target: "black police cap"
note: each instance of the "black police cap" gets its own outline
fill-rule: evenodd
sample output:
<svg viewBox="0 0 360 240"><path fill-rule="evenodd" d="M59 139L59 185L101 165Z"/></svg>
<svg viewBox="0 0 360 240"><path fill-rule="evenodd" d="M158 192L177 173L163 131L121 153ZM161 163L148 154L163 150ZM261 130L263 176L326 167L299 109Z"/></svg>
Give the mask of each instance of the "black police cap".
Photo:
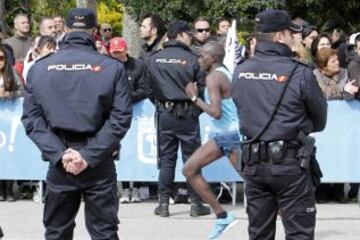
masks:
<svg viewBox="0 0 360 240"><path fill-rule="evenodd" d="M66 18L66 26L70 28L88 29L96 27L97 24L96 17L95 13L90 9L84 8L75 8L70 10L69 10L68 14Z"/></svg>
<svg viewBox="0 0 360 240"><path fill-rule="evenodd" d="M168 28L168 34L171 35L176 35L180 33L185 32L189 34L193 35L193 32L191 28L187 22L182 20L178 20L170 24Z"/></svg>
<svg viewBox="0 0 360 240"><path fill-rule="evenodd" d="M301 32L302 30L302 26L297 25L292 22L287 12L283 10L273 9L269 9L261 12L257 14L255 19L256 23L255 31L260 32L266 33L282 31L283 30L288 29L294 32Z"/></svg>

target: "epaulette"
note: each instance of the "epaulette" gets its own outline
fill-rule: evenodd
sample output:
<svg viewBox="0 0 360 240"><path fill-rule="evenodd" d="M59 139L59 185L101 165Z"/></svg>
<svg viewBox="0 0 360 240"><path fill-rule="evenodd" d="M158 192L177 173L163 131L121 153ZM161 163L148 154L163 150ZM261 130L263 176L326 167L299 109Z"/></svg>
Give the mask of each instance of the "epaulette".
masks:
<svg viewBox="0 0 360 240"><path fill-rule="evenodd" d="M34 61L38 62L41 61L45 59L54 54L56 53L53 52L51 52L47 54L43 56L42 56Z"/></svg>
<svg viewBox="0 0 360 240"><path fill-rule="evenodd" d="M292 59L294 62L307 67L311 68L313 66L309 65L311 64L305 63L296 58L292 58Z"/></svg>
<svg viewBox="0 0 360 240"><path fill-rule="evenodd" d="M159 48L154 51L150 52L150 54L148 56L149 58L155 54L163 50L163 48Z"/></svg>

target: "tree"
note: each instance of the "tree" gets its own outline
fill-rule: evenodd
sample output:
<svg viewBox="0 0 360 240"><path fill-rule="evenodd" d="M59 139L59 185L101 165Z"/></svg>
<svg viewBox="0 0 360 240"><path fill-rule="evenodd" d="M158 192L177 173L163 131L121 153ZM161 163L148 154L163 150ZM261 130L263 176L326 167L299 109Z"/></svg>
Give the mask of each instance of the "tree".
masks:
<svg viewBox="0 0 360 240"><path fill-rule="evenodd" d="M350 33L360 28L360 23L357 19L359 14L360 6L360 1L356 0L339 1L337 0L196 0L146 0L122 0L128 11L138 20L142 14L148 12L157 13L168 22L177 19L182 19L191 22L198 16L202 16L209 17L213 27L216 21L221 18L236 18L238 21L239 30L252 31L253 19L258 12L267 8L272 8L287 9L292 17L300 17L315 25L322 30L327 30L330 28L339 27Z"/></svg>
<svg viewBox="0 0 360 240"><path fill-rule="evenodd" d="M283 8L285 5L283 1L274 0L270 1L258 0L200 0L196 1L192 0L175 0L171 1L165 0L150 0L146 1L140 0L123 0L124 4L129 12L138 20L144 13L151 12L159 15L168 22L178 19L185 20L191 22L198 16L203 16L208 17L213 26L214 26L217 21L223 18L229 19L234 18L238 20L241 24L238 25L250 26L255 14L263 9L271 7L276 8Z"/></svg>
<svg viewBox="0 0 360 240"><path fill-rule="evenodd" d="M336 27L342 28L348 33L354 32L359 30L360 24L358 20L360 7L360 1L356 0L339 1L335 0L315 0L297 1L293 1L287 0L286 5L290 12L293 17L300 17L308 21L312 24L317 26L321 31L327 31L332 29Z"/></svg>
<svg viewBox="0 0 360 240"><path fill-rule="evenodd" d="M80 8L88 8L92 9L96 14L96 0L76 0L76 6Z"/></svg>
<svg viewBox="0 0 360 240"><path fill-rule="evenodd" d="M115 0L107 0L105 1L100 1L97 7L97 10L98 24L105 23L105 22L111 24L113 28L114 35L121 35L123 25L122 23L124 11L123 4L119 3Z"/></svg>

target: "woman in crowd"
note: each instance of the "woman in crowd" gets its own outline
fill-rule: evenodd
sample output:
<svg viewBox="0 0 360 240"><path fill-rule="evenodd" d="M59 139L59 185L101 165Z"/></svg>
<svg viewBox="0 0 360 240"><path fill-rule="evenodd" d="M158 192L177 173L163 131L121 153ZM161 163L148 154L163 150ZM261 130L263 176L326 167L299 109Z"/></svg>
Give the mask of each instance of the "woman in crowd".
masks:
<svg viewBox="0 0 360 240"><path fill-rule="evenodd" d="M316 58L317 52L317 51L324 48L331 48L332 44L332 41L330 36L326 33L321 33L312 41L310 51L311 49L311 55L315 61Z"/></svg>
<svg viewBox="0 0 360 240"><path fill-rule="evenodd" d="M347 70L340 67L337 51L333 49L328 48L324 48L317 51L316 57L316 61L317 67L314 71L317 81L327 100L343 100L353 99L355 93L359 90L357 86L355 86L355 80L349 80ZM344 184L321 184L318 188L316 193L316 197L318 202L326 202L330 200L333 200L337 202L344 203L345 202L344 191Z"/></svg>
<svg viewBox="0 0 360 240"><path fill-rule="evenodd" d="M4 46L0 44L0 102L13 100L15 98L21 96L21 83L18 76L17 76L9 59L8 52ZM0 180L0 201L15 201L13 190L14 180Z"/></svg>

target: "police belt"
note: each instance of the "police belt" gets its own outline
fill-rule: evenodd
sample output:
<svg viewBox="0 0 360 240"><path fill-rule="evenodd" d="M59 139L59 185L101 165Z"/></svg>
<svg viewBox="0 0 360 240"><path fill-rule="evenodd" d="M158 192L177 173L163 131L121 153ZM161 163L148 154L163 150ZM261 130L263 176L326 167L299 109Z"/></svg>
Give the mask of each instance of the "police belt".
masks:
<svg viewBox="0 0 360 240"><path fill-rule="evenodd" d="M57 134L59 137L63 142L67 148L73 148L80 147L86 145L89 137L91 137L91 135L90 134L82 133L78 133L67 131L58 131Z"/></svg>
<svg viewBox="0 0 360 240"><path fill-rule="evenodd" d="M266 163L279 164L283 163L285 158L296 158L298 154L298 151L300 147L299 143L296 141L258 141L256 142L242 145L243 155L243 161L246 165L250 165L258 163Z"/></svg>
<svg viewBox="0 0 360 240"><path fill-rule="evenodd" d="M193 110L197 108L195 104L191 101L182 100L184 101L178 100L167 100L165 101L157 101L157 104L158 110L162 111L166 110L171 112L172 111L176 109L181 109L185 112L188 112L189 110Z"/></svg>

